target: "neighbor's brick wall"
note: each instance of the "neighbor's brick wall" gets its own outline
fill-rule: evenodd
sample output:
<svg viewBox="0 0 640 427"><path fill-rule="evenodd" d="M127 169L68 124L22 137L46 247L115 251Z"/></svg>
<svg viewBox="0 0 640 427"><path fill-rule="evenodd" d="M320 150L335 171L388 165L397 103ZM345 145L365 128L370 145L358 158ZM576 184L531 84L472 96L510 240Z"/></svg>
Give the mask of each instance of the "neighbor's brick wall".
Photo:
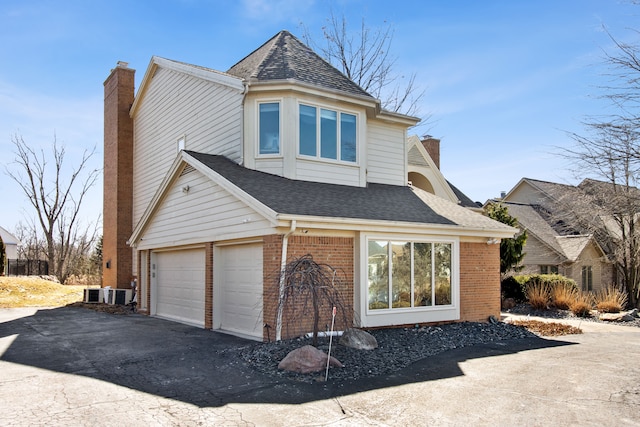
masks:
<svg viewBox="0 0 640 427"><path fill-rule="evenodd" d="M486 321L492 315L499 319L500 313L500 245L495 244L491 245L484 243L474 243L460 242L460 311L461 321Z"/></svg>
<svg viewBox="0 0 640 427"><path fill-rule="evenodd" d="M337 276L339 282L338 289L344 302L348 325L345 325L339 313L336 317L335 331L352 325L353 317L354 282L354 240L350 237L339 237L293 235L289 237L287 261L301 257L310 253L316 263L329 265L338 271ZM264 322L270 326L269 335L265 329L264 339L274 339L276 331L277 304L279 287L278 276L282 253L283 235L265 236L263 249L264 303L263 307L264 317ZM283 318L282 338L292 338L313 330L313 314L311 300L305 309L302 300L298 300L294 307L295 312L284 311ZM326 326L331 325L332 317L332 307L322 307L319 323L319 330L324 331ZM300 320L293 322L286 322L293 317ZM308 313L301 318L297 315L302 312Z"/></svg>
<svg viewBox="0 0 640 427"><path fill-rule="evenodd" d="M205 247L205 302L204 325L205 329L211 329L213 326L212 320L213 308L213 288L214 274L213 270L214 254L214 242L208 242Z"/></svg>
<svg viewBox="0 0 640 427"><path fill-rule="evenodd" d="M132 202L133 144L133 121L129 115L130 107L134 99L134 82L135 70L117 65L104 83L104 163L103 227L103 286L129 288L133 267L132 263L134 254L126 243L132 232ZM110 268L105 267L110 260Z"/></svg>

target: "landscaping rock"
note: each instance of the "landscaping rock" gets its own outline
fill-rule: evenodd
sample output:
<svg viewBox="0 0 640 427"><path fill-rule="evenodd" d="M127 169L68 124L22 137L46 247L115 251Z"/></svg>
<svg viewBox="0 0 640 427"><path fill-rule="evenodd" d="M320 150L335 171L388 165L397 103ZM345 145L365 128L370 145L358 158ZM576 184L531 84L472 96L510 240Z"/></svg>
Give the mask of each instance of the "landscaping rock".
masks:
<svg viewBox="0 0 640 427"><path fill-rule="evenodd" d="M627 313L634 318L636 318L640 317L638 313L638 309L636 308L635 308Z"/></svg>
<svg viewBox="0 0 640 427"><path fill-rule="evenodd" d="M377 339L367 332L359 329L351 328L345 331L341 337L339 343L344 346L360 350L372 350L378 347Z"/></svg>
<svg viewBox="0 0 640 427"><path fill-rule="evenodd" d="M513 298L505 298L502 302L502 310L508 310L514 308L516 305L515 299Z"/></svg>
<svg viewBox="0 0 640 427"><path fill-rule="evenodd" d="M623 322L627 322L632 321L634 320L634 316L633 316L628 312L622 312L618 313L604 313L600 314L599 319L604 321Z"/></svg>
<svg viewBox="0 0 640 427"><path fill-rule="evenodd" d="M278 369L305 374L320 371L326 369L327 363L327 354L316 348L310 345L304 345L306 346L294 350L288 353L282 361L278 365ZM331 355L329 361L330 366L343 368L343 364Z"/></svg>

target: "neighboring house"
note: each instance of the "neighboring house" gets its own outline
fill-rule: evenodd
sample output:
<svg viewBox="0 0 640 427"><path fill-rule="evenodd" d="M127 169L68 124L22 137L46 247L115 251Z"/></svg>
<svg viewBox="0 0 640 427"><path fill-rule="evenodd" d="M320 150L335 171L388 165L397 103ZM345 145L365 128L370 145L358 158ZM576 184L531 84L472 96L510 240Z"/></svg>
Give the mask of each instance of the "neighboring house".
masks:
<svg viewBox="0 0 640 427"><path fill-rule="evenodd" d="M417 118L381 110L380 103L284 30L229 69L226 73L153 56L137 92L134 96L134 70L120 62L105 82L104 286L128 287L132 275L139 282L139 308L152 315L261 340L267 338L276 321L279 270L286 261L309 254L339 271L345 282L341 291L353 312L352 325L370 327L454 321L481 321L500 313L499 246L487 242L512 237L516 230L465 208L472 203L449 185L418 138L407 138L407 130L418 122ZM311 330L311 318L286 331L285 338ZM331 324L331 313L322 313L321 325Z"/></svg>
<svg viewBox="0 0 640 427"><path fill-rule="evenodd" d="M584 290L595 291L616 282L615 269L607 254L605 247L600 240L597 229L586 230L576 216L581 212L587 215L594 215L594 206L581 187L524 178L500 200L487 202L501 203L507 207L510 215L517 219L520 228L527 230L528 235L523 262L524 268L523 273L558 273L571 278Z"/></svg>
<svg viewBox="0 0 640 427"><path fill-rule="evenodd" d="M2 227L0 227L0 236L5 246L5 262L3 275L8 275L9 260L16 260L18 257L17 247L20 242L17 238Z"/></svg>

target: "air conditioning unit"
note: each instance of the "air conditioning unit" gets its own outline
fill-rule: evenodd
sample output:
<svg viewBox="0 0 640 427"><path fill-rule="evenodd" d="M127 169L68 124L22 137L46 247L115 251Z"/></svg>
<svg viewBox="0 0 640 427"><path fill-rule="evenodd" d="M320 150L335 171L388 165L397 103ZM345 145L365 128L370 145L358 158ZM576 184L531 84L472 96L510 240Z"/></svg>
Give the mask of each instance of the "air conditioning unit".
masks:
<svg viewBox="0 0 640 427"><path fill-rule="evenodd" d="M107 298L107 304L124 305L131 303L132 293L132 289L110 289Z"/></svg>
<svg viewBox="0 0 640 427"><path fill-rule="evenodd" d="M85 288L84 291L84 303L102 303L104 300L104 288Z"/></svg>

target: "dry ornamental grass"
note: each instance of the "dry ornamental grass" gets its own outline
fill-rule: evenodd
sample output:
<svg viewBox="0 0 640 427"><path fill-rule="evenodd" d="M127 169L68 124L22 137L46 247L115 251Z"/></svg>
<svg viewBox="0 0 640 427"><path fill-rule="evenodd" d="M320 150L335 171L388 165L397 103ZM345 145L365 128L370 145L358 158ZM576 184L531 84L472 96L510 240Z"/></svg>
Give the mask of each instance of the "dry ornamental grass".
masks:
<svg viewBox="0 0 640 427"><path fill-rule="evenodd" d="M0 277L0 308L37 307L58 307L67 305L75 302L82 301L85 286L69 286L43 279L35 276L17 277L3 277Z"/></svg>

